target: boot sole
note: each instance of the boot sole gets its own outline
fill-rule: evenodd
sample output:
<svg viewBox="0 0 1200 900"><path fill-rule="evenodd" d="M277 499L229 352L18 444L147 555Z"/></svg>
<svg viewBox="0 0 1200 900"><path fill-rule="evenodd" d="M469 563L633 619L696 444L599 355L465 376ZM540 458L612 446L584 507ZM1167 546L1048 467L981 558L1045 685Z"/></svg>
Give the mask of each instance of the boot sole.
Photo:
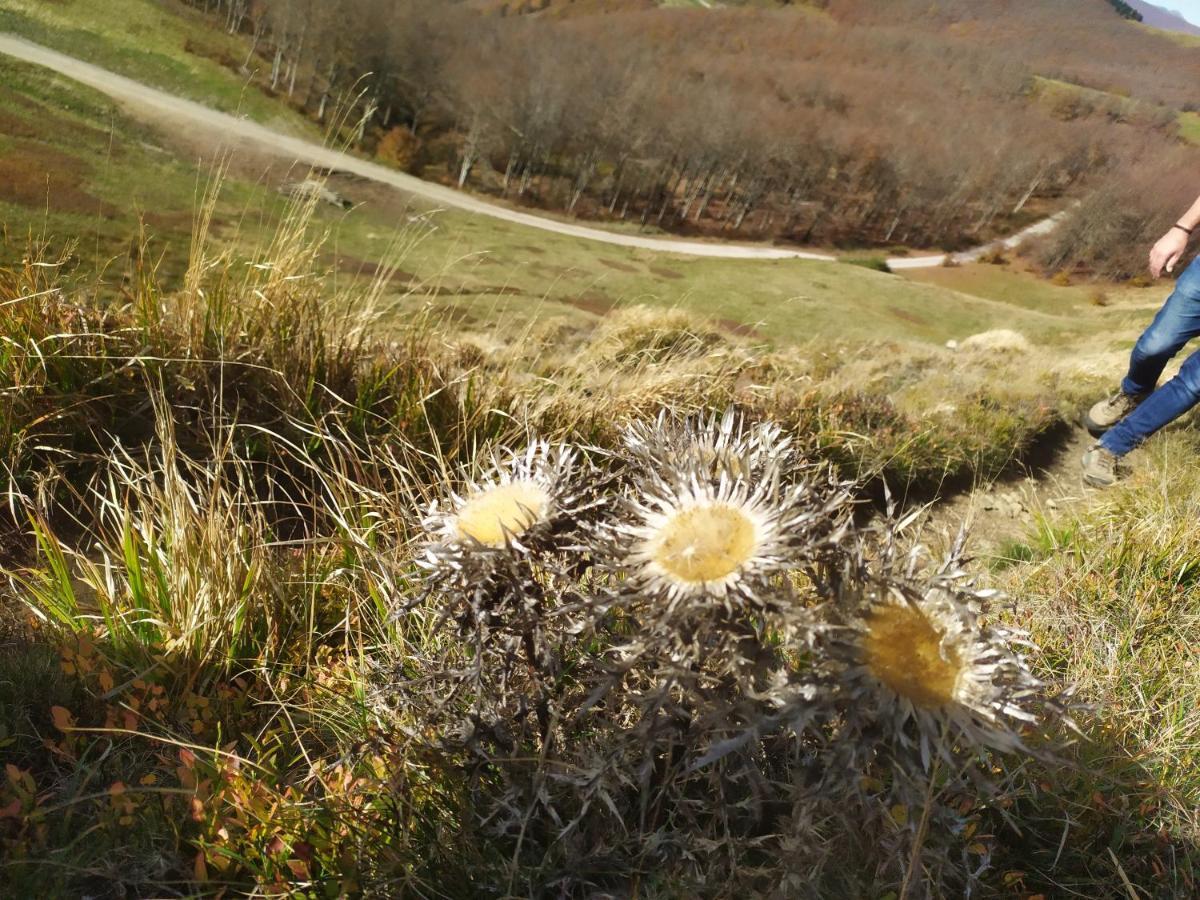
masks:
<svg viewBox="0 0 1200 900"><path fill-rule="evenodd" d="M1119 420L1108 425L1103 425L1096 422L1091 418L1090 413L1084 415L1082 423L1086 430L1094 437L1100 438L1119 423Z"/></svg>
<svg viewBox="0 0 1200 900"><path fill-rule="evenodd" d="M1102 489L1112 487L1118 482L1114 481L1107 481L1084 474L1082 478L1085 484L1089 486Z"/></svg>

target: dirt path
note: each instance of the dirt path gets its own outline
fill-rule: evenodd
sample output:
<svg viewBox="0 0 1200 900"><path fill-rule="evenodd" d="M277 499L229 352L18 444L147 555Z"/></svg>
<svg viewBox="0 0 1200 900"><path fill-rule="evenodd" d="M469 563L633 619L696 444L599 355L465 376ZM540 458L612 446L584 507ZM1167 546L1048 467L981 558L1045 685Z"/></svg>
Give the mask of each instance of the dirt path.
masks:
<svg viewBox="0 0 1200 900"><path fill-rule="evenodd" d="M971 536L970 547L976 556L987 557L1002 553L1006 543L1027 541L1042 521L1055 521L1087 508L1100 493L1084 484L1081 477L1080 457L1095 440L1080 427L1065 425L1044 441L1025 462L1014 465L1008 473L994 482L948 496L932 505L924 517L925 535L932 548L940 550L948 547L965 523Z"/></svg>
<svg viewBox="0 0 1200 900"><path fill-rule="evenodd" d="M835 261L835 256L770 246L665 239L618 233L551 219L515 210L337 151L311 141L281 133L247 119L217 111L148 86L96 66L11 35L0 33L0 53L52 70L110 96L138 114L174 128L201 129L222 140L238 139L252 142L281 157L330 170L346 172L393 187L445 207L450 207L553 233L620 246L689 256L755 260L785 259ZM976 259L995 246L1011 247L1026 237L1054 229L1058 215L1037 224L1007 240L953 256L960 261ZM889 265L898 270L941 266L947 255L889 259Z"/></svg>

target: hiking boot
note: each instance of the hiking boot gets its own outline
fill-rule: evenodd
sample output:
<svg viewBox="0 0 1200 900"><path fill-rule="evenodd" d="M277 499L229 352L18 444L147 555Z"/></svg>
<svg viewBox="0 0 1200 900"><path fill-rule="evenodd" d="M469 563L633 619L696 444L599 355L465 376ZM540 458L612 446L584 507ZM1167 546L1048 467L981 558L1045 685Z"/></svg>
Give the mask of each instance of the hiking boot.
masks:
<svg viewBox="0 0 1200 900"><path fill-rule="evenodd" d="M1116 483L1117 479L1116 466L1118 457L1100 444L1096 444L1083 455L1081 462L1083 470L1083 480L1088 484L1095 487L1109 487Z"/></svg>
<svg viewBox="0 0 1200 900"><path fill-rule="evenodd" d="M1146 398L1145 394L1136 395L1118 391L1116 394L1094 405L1084 417L1084 425L1091 434L1098 437L1108 431L1140 405Z"/></svg>

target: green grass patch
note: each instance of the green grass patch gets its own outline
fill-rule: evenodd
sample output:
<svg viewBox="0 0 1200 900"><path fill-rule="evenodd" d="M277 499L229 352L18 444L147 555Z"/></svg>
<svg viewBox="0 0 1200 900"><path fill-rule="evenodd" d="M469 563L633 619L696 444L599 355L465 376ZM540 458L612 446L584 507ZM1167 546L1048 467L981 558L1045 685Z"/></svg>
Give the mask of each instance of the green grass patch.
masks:
<svg viewBox="0 0 1200 900"><path fill-rule="evenodd" d="M1089 110L1102 110L1112 114L1125 116L1133 113L1140 107L1140 102L1122 94L1088 87L1063 80L1034 75L1034 88L1039 98L1053 108L1066 112L1071 109L1073 102L1084 103Z"/></svg>
<svg viewBox="0 0 1200 900"><path fill-rule="evenodd" d="M9 235L71 235L69 262L95 272L128 255L144 230L157 244L159 274L166 283L175 284L185 268L196 214L214 161L199 163L170 149L169 137L121 113L105 96L36 67L0 56L0 222ZM282 213L287 201L267 184L226 177L215 216L217 232L248 247L266 240L273 228L266 222ZM20 253L21 240L9 243L5 249ZM0 263L18 261L0 257Z"/></svg>
<svg viewBox="0 0 1200 900"><path fill-rule="evenodd" d="M1200 144L1200 113L1192 112L1181 112L1178 117L1179 135L1182 139L1192 144Z"/></svg>
<svg viewBox="0 0 1200 900"><path fill-rule="evenodd" d="M903 277L923 284L934 285L982 299L997 301L1010 306L1055 316L1065 316L1090 304L1087 286L1060 286L1022 271L984 263L978 263L949 267L906 270Z"/></svg>
<svg viewBox="0 0 1200 900"><path fill-rule="evenodd" d="M1013 806L1019 815L1041 814L1029 822L1020 868L1034 877L1025 883L1028 890L1064 890L1087 886L1111 849L1136 889L1144 896L1187 896L1196 892L1200 870L1200 717L1200 662L1196 638L1200 628L1200 548L1193 522L1200 509L1200 483L1193 460L1200 447L1192 430L1172 430L1146 445L1137 473L1075 521L1057 522L1054 540L1035 537L1024 549L1010 548L1011 554L1029 559L1009 569L1006 582L1016 601L1017 615L1045 651L1046 675L1060 683L1078 685L1078 699L1093 708L1079 717L1085 736L1071 755L1076 768L1048 773L1040 796L1026 798ZM1072 809L1069 838L1061 839L1063 820Z"/></svg>
<svg viewBox="0 0 1200 900"><path fill-rule="evenodd" d="M161 89L230 112L238 112L291 133L319 138L318 129L283 103L266 96L236 71L246 60L246 46L240 37L227 35L195 11L168 0L106 0L102 16L90 0L4 0L0 5L0 31L7 31Z"/></svg>
<svg viewBox="0 0 1200 900"><path fill-rule="evenodd" d="M870 270L891 275L892 271L885 257L875 256L850 256L848 257L842 257L840 261L846 264L862 267Z"/></svg>

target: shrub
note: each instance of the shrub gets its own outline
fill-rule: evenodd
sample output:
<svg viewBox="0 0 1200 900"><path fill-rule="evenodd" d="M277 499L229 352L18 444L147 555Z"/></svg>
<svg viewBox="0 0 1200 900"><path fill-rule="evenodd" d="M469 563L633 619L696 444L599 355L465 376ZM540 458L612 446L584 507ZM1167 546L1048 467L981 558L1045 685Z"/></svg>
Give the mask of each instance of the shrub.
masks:
<svg viewBox="0 0 1200 900"><path fill-rule="evenodd" d="M385 133L380 140L376 149L376 155L382 160L400 169L409 170L417 158L420 142L407 127L394 127Z"/></svg>
<svg viewBox="0 0 1200 900"><path fill-rule="evenodd" d="M951 419L920 417L893 401L894 388L925 377L920 360L879 359L893 381L834 378L850 356L829 348L819 367L792 353L765 354L679 312L620 311L572 346L554 337L533 362L526 342L507 350L464 349L420 320L376 338L377 295L327 297L306 230L313 201L297 201L271 247L249 265L209 252L202 232L183 291L169 298L138 268L127 307L102 315L80 301L88 329L73 328L67 285L35 266L0 277L0 315L16 316L7 366L11 420L31 436L9 446L8 504L34 542L9 547L7 604L34 612L15 656L0 645L0 688L26 697L0 714L0 745L14 761L0 786L5 876L24 893L205 891L216 885L252 892L320 888L335 893L579 893L647 886L667 895L795 882L836 897L905 889L919 875L952 891L973 890L993 842L982 828L998 795L969 779L1043 739L1007 717L1016 710L1051 728L1061 711L1052 692L1034 684L996 601L961 577L962 547L934 566L893 523L864 524L857 501L899 487L998 471L1057 421L1052 406L999 381L989 362ZM8 688L3 666L27 668L40 689Z"/></svg>
<svg viewBox="0 0 1200 900"><path fill-rule="evenodd" d="M891 274L892 271L886 259L882 257L849 257L841 260L847 264L857 266L880 272Z"/></svg>
<svg viewBox="0 0 1200 900"><path fill-rule="evenodd" d="M961 546L939 565L924 565L894 528L856 528L850 487L794 448L782 429L728 415L685 420L668 414L625 431L622 448L599 454L536 442L471 462L420 488L372 472L361 451L339 440L340 463L321 462L327 487L314 499L338 526L294 546L271 538L255 487L240 466L180 457L165 425L158 430L165 457L142 466L115 452L102 468L104 518L83 536L95 559L75 553L63 534L39 527L41 566L12 573L17 592L57 633L65 667L87 690L50 713L60 758L84 766L102 737L86 729L121 727L169 749L137 761L137 738L120 739L126 773L70 815L90 817L105 846L136 821L184 820L167 877L246 884L354 884L372 894L439 869L444 881L496 892L517 878L529 894L607 889L664 875L675 888L758 883L755 861L763 853L835 890L846 884L845 854L860 855L855 894L903 886L916 866L940 884L966 886L978 876L957 862L969 841L962 832L990 797L969 774L995 754L1025 753L1024 722L1051 728L1060 710L1019 656L1020 634L985 618L993 600L970 586L960 572ZM17 772L18 822L36 815L57 832L68 824L61 808L37 809L47 770ZM3 838L25 855L46 850L29 833L4 826ZM420 491L434 498L422 526L414 522L413 501ZM133 869L116 879L133 888Z"/></svg>

